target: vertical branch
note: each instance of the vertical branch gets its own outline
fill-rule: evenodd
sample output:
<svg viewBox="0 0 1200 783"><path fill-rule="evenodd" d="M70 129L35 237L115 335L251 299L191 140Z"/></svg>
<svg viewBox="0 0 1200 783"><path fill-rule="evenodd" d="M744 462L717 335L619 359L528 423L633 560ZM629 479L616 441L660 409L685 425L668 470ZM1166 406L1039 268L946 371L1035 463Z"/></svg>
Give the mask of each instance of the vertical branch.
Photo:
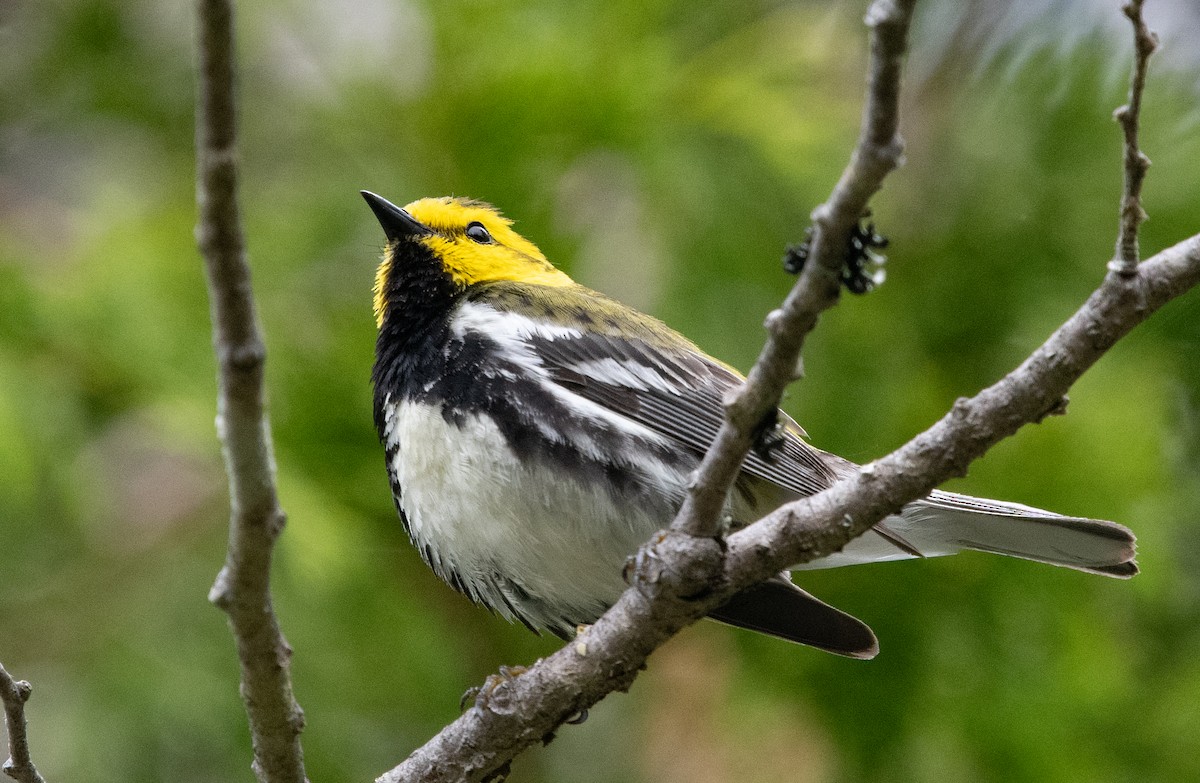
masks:
<svg viewBox="0 0 1200 783"><path fill-rule="evenodd" d="M1128 102L1114 111L1114 117L1121 125L1124 138L1124 185L1120 208L1119 232L1116 247L1116 257L1109 264L1110 269L1124 276L1134 275L1140 259L1138 232L1140 225L1147 217L1141 202L1142 185L1151 161L1139 148L1138 135L1141 106L1149 59L1158 46L1158 37L1145 24L1142 14L1143 0L1131 0L1121 9L1131 22L1134 34L1135 53L1130 82Z"/></svg>
<svg viewBox="0 0 1200 783"><path fill-rule="evenodd" d="M758 419L750 416L738 434L738 403L731 404L721 436L744 437L742 451L720 438L712 447L689 495L692 517L682 510L669 533L659 533L640 550L632 584L612 608L563 647L514 676L490 676L470 708L399 765L377 778L377 783L492 781L502 779L516 753L551 739L558 727L614 690L626 690L646 664L649 654L683 626L704 616L738 592L793 565L839 550L852 538L949 477L962 475L971 462L1024 424L1041 420L1076 380L1123 336L1170 300L1200 285L1200 238L1198 234L1148 259L1127 281L1110 274L1086 303L1016 370L972 399L960 399L943 419L893 453L864 467L818 494L789 503L727 538L723 545L694 531L708 522L698 497L712 486L722 502L730 483L719 484L729 458L736 472ZM826 207L853 222L900 156L895 120L897 69L914 0L877 0L867 18L874 29L871 92L859 149ZM771 334L760 364L780 331L805 328L830 302L812 311L786 306L767 319ZM823 295L836 300L837 290L814 293L802 280L789 295L789 301L801 291L821 305ZM776 354L776 370L791 373L799 348L792 354ZM833 272L839 272L840 255L825 257ZM834 216L813 214L818 230Z"/></svg>
<svg viewBox="0 0 1200 783"><path fill-rule="evenodd" d="M781 306L767 316L768 339L745 383L726 404L726 419L700 467L674 524L693 536L713 536L719 528L719 517L729 489L763 422L774 415L785 387L796 378L799 358L807 334L815 327L819 314L838 302L839 277L851 233L884 180L902 161L903 143L898 134L901 65L907 46L907 35L916 0L874 0L864 19L871 32L870 67L860 136L849 163L827 201L814 210L812 248L800 278Z"/></svg>
<svg viewBox="0 0 1200 783"><path fill-rule="evenodd" d="M25 681L16 681L0 664L0 700L4 705L9 747L9 759L3 764L3 773L20 783L46 783L32 762L28 744L27 730L24 707L32 692L30 684Z"/></svg>
<svg viewBox="0 0 1200 783"><path fill-rule="evenodd" d="M209 600L228 613L241 669L241 693L247 710L254 748L254 770L260 781L286 781L302 783L305 779L299 735L303 727L303 712L293 698L289 669L291 650L282 635L272 604L269 581L273 547L286 519L278 503L263 380L265 349L257 323L237 200L238 171L237 166L233 9L231 0L198 0L197 168L198 242L207 274L219 386L217 425L230 485L231 505L229 544L226 561L210 591Z"/></svg>

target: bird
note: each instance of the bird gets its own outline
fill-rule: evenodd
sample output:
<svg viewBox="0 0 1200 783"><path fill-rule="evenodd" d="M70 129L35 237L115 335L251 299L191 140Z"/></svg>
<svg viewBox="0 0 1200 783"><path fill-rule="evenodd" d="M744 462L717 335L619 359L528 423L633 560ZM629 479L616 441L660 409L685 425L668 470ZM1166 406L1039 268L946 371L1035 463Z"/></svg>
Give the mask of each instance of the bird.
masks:
<svg viewBox="0 0 1200 783"><path fill-rule="evenodd" d="M723 400L745 377L657 319L577 283L551 263L501 212L486 202L457 197L424 198L400 207L369 191L361 191L387 239L373 285L377 338L372 372L374 421L384 451L393 502L411 541L438 577L475 602L536 632L547 631L565 639L597 619L626 588L621 572L626 561L653 534L669 525L682 502L691 475L723 422ZM789 574L797 570L946 555L965 550L996 553L1122 579L1137 574L1135 537L1127 527L1108 521L1066 516L1028 506L934 490L833 553L742 591L709 615L715 620L851 658L874 658L879 642L867 623L826 603L794 584ZM786 502L819 492L858 469L857 464L810 445L801 426L780 410L776 442L747 456L725 504L731 530L751 523Z"/></svg>

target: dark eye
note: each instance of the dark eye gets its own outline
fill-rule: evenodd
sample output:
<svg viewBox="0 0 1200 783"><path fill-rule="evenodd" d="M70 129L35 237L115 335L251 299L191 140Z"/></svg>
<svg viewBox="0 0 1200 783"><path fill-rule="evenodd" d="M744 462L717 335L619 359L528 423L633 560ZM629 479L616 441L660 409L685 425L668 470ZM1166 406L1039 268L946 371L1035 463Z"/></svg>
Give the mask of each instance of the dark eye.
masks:
<svg viewBox="0 0 1200 783"><path fill-rule="evenodd" d="M468 238L477 243L482 244L491 244L495 241L485 227L480 222L472 222L466 228L465 233Z"/></svg>

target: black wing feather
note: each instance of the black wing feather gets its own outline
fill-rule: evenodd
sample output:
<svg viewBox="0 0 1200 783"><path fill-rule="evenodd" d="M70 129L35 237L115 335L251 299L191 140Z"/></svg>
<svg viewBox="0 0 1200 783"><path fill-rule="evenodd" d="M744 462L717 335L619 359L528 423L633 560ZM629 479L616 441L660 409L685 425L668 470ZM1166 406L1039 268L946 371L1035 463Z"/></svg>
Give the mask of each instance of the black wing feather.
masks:
<svg viewBox="0 0 1200 783"><path fill-rule="evenodd" d="M700 353L659 349L642 341L587 331L580 336L532 339L533 346L552 380L582 397L617 412L701 454L711 445L724 419L724 395L744 382L739 375ZM830 486L837 477L818 452L799 438L800 427L780 412L785 424L783 446L768 460L752 452L743 465L743 472L774 484L800 496L812 495ZM582 363L613 359L654 375L671 386L670 391L616 383L577 371Z"/></svg>
<svg viewBox="0 0 1200 783"><path fill-rule="evenodd" d="M688 448L699 457L709 448L724 420L724 397L745 380L736 372L707 357L680 337L678 346L658 345L645 339L600 331L579 324L579 334L550 336L530 335L528 341L550 379L570 392L619 413ZM872 658L879 651L876 637L866 624L806 593L782 575L739 593L709 616L720 621L853 658ZM824 454L801 441L799 425L780 413L784 425L782 445L767 459L752 452L743 464L743 476L751 476L800 496L811 495L831 485L837 477L832 466L823 459ZM624 383L618 375L595 370L613 359L633 373ZM649 381L647 377L660 379L660 384ZM599 363L585 370L587 363Z"/></svg>

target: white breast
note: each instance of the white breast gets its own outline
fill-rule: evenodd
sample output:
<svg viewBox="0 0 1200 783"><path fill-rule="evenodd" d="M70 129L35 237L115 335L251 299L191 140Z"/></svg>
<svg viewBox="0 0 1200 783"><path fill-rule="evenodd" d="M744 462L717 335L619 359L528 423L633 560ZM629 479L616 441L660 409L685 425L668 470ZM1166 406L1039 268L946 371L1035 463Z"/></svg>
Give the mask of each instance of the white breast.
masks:
<svg viewBox="0 0 1200 783"><path fill-rule="evenodd" d="M445 421L438 407L416 402L385 404L385 440L389 450L396 449L389 465L401 489L400 506L407 518L415 545L429 548L436 568L438 559L457 574L472 596L511 618L510 603L532 624L562 629L565 617L574 622L590 622L618 597L624 585L620 572L626 558L656 530L671 521L649 516L647 511L593 484L543 466L525 466L517 460L495 423L487 415L465 415L461 425ZM682 488L685 477L679 473L661 477ZM527 595L504 584L504 578L516 581Z"/></svg>

